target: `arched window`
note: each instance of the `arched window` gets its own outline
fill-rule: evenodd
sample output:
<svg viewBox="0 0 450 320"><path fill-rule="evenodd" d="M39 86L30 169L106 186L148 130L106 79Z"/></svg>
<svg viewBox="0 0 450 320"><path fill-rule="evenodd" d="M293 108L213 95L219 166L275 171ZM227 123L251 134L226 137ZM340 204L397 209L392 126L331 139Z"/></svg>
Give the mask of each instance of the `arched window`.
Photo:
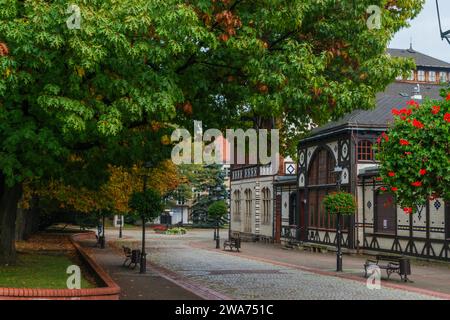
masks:
<svg viewBox="0 0 450 320"><path fill-rule="evenodd" d="M308 175L308 185L315 185L336 184L336 179L335 174L333 173L335 166L335 161L334 157L332 153L326 149L322 149L318 151L317 150L315 155L312 160L309 170Z"/></svg>
<svg viewBox="0 0 450 320"><path fill-rule="evenodd" d="M374 160L374 155L372 142L368 140L362 140L358 142L357 150L358 154L358 160L366 161L370 161Z"/></svg>
<svg viewBox="0 0 450 320"><path fill-rule="evenodd" d="M241 197L240 192L239 190L235 190L233 194L234 194L234 211L233 209L234 214L233 217L235 219L233 220L238 222L241 221Z"/></svg>
<svg viewBox="0 0 450 320"><path fill-rule="evenodd" d="M317 150L312 158L308 173L308 224L310 228L316 228L326 230L333 230L335 227L335 217L326 212L322 201L327 194L336 190L336 176L333 171L335 170L336 162L333 153L326 148L322 148ZM295 216L293 212L291 218L294 222ZM343 225L343 230L346 228L345 221Z"/></svg>
<svg viewBox="0 0 450 320"><path fill-rule="evenodd" d="M246 189L245 192L245 211L244 228L244 232L249 233L253 232L252 231L252 223L251 225L252 217L252 192L250 189Z"/></svg>
<svg viewBox="0 0 450 320"><path fill-rule="evenodd" d="M270 189L266 187L262 189L262 224L270 224L270 208L271 202L270 193Z"/></svg>

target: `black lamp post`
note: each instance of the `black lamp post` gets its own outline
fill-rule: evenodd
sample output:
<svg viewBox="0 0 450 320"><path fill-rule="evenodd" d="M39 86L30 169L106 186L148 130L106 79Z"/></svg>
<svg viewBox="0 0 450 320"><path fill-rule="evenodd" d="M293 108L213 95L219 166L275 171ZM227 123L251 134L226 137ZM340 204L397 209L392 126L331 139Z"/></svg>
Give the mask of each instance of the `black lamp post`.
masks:
<svg viewBox="0 0 450 320"><path fill-rule="evenodd" d="M145 246L146 238L146 225L145 227L146 222L145 213L142 213L142 244L140 262L140 274L145 274L146 272L146 250ZM143 176L143 189L144 193L146 192L147 188L147 178L148 180L147 171ZM146 170L150 169L153 165L149 162L144 163L144 167Z"/></svg>
<svg viewBox="0 0 450 320"><path fill-rule="evenodd" d="M337 258L337 264L336 271L341 273L342 269L342 255L341 240L342 236L341 229L341 225L340 221L341 219L341 215L338 211L337 215L336 228L336 232L337 252L336 250ZM336 166L333 172L336 176L337 190L339 192L341 188L342 177L342 173L343 169L339 166Z"/></svg>
<svg viewBox="0 0 450 320"><path fill-rule="evenodd" d="M119 215L118 221L117 221L119 225L119 238L122 238L123 235L122 230L124 218L122 215Z"/></svg>
<svg viewBox="0 0 450 320"><path fill-rule="evenodd" d="M436 0L436 6L438 18L440 31L441 39L443 40L445 39L450 45L450 30L444 31L442 29L440 13L439 6L439 2L440 1Z"/></svg>

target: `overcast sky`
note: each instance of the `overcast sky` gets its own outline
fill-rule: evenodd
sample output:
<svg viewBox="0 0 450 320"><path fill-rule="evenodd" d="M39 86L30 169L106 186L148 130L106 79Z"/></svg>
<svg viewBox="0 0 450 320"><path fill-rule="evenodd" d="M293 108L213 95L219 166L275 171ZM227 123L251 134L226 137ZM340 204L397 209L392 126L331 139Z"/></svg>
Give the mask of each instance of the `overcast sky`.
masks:
<svg viewBox="0 0 450 320"><path fill-rule="evenodd" d="M442 41L440 37L436 6L436 0L426 0L423 10L420 13L415 19L410 22L411 26L409 28L400 30L391 42L389 46L391 48L408 49L412 37L413 48L420 52L445 61L450 62L450 46L446 41ZM450 0L439 0L439 4L441 15L441 20L443 31L450 30Z"/></svg>

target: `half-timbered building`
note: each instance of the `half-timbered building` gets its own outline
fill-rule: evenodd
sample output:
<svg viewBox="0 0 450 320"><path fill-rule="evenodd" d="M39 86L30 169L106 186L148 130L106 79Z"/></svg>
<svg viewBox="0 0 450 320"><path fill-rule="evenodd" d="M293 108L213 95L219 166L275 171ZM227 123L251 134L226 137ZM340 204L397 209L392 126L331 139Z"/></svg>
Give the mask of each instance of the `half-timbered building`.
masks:
<svg viewBox="0 0 450 320"><path fill-rule="evenodd" d="M417 68L408 79L399 78L382 93L377 95L376 109L370 110L357 110L336 121L312 130L311 134L300 142L298 150L297 200L298 210L294 211L297 216L292 218L293 226L299 230L296 234L296 238L303 241L332 245L336 245L335 217L326 213L322 203L324 195L337 189L335 169L336 165L342 168L341 189L354 194L358 203L358 212L353 216L344 218L343 246L353 249L391 252L446 260L450 260L450 225L449 206L441 199L430 200L425 206L417 208L418 214L408 215L396 204L393 195L379 192L379 186L376 178L378 174L378 164L375 158L373 146L380 134L388 129L389 123L393 120L392 109L406 105L407 101L413 99L420 103L425 98L440 99L441 80L447 84L450 68L450 64L410 50L389 50L392 55L415 58Z"/></svg>

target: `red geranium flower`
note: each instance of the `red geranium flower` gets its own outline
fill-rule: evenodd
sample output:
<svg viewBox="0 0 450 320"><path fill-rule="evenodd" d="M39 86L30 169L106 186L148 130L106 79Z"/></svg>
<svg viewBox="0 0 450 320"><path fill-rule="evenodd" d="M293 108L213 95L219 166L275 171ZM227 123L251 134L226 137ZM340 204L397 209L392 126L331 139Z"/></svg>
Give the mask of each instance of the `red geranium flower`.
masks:
<svg viewBox="0 0 450 320"><path fill-rule="evenodd" d="M432 110L431 112L436 115L436 114L440 112L441 107L439 106L434 106L433 105Z"/></svg>
<svg viewBox="0 0 450 320"><path fill-rule="evenodd" d="M397 192L398 190L398 188L397 187L393 187L390 189L394 192Z"/></svg>
<svg viewBox="0 0 450 320"><path fill-rule="evenodd" d="M411 185L415 187L419 187L422 186L422 182L420 181L414 181L416 182L412 182Z"/></svg>
<svg viewBox="0 0 450 320"><path fill-rule="evenodd" d="M404 139L400 139L400 144L404 146L409 145L409 141L408 141Z"/></svg>
<svg viewBox="0 0 450 320"><path fill-rule="evenodd" d="M390 177L394 177L395 176L395 172L391 172L393 171L389 172L388 174Z"/></svg>
<svg viewBox="0 0 450 320"><path fill-rule="evenodd" d="M404 155L411 155L412 153L408 151L404 153L406 154Z"/></svg>
<svg viewBox="0 0 450 320"><path fill-rule="evenodd" d="M448 122L450 122L450 113L446 113L444 116L444 120Z"/></svg>
<svg viewBox="0 0 450 320"><path fill-rule="evenodd" d="M374 180L378 181L382 181L382 177L378 177Z"/></svg>
<svg viewBox="0 0 450 320"><path fill-rule="evenodd" d="M382 136L387 143L389 140L389 136L385 133L383 131Z"/></svg>
<svg viewBox="0 0 450 320"><path fill-rule="evenodd" d="M412 125L413 123L413 126L417 128L422 129L424 128L424 124L422 123L418 120L414 119Z"/></svg>
<svg viewBox="0 0 450 320"><path fill-rule="evenodd" d="M380 187L380 190L384 192L385 191L386 191L388 190L384 187Z"/></svg>
<svg viewBox="0 0 450 320"><path fill-rule="evenodd" d="M419 175L425 175L427 173L426 169L420 169L419 173L421 174Z"/></svg>
<svg viewBox="0 0 450 320"><path fill-rule="evenodd" d="M407 105L417 107L415 108L419 107L419 105L416 101L412 100L408 100L410 101L407 101Z"/></svg>
<svg viewBox="0 0 450 320"><path fill-rule="evenodd" d="M448 93L446 97L446 100L449 101L450 99L450 93Z"/></svg>
<svg viewBox="0 0 450 320"><path fill-rule="evenodd" d="M405 207L407 208L403 208L403 209L406 214L411 214L412 212L412 208L410 207Z"/></svg>

